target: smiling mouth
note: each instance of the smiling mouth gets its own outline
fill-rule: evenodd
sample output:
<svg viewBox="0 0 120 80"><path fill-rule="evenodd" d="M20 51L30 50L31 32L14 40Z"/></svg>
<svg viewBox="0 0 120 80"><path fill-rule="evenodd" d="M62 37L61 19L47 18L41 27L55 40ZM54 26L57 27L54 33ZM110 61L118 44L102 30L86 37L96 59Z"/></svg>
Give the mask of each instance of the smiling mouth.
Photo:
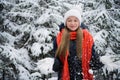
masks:
<svg viewBox="0 0 120 80"><path fill-rule="evenodd" d="M71 26L71 28L74 28L76 26Z"/></svg>

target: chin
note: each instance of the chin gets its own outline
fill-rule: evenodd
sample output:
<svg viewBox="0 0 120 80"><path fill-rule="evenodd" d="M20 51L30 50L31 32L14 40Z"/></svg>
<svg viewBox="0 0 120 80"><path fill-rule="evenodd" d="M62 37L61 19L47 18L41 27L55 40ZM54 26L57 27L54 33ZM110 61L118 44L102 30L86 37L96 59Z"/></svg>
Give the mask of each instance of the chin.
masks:
<svg viewBox="0 0 120 80"><path fill-rule="evenodd" d="M71 29L71 31L75 31L79 28L74 28L76 29Z"/></svg>

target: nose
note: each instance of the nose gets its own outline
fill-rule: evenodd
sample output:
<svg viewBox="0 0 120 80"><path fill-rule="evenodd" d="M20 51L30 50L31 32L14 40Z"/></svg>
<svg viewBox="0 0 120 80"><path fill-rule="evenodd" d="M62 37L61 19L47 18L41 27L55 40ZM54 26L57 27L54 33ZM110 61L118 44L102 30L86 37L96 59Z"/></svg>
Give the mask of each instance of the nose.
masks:
<svg viewBox="0 0 120 80"><path fill-rule="evenodd" d="M74 25L74 21L71 21L71 25Z"/></svg>

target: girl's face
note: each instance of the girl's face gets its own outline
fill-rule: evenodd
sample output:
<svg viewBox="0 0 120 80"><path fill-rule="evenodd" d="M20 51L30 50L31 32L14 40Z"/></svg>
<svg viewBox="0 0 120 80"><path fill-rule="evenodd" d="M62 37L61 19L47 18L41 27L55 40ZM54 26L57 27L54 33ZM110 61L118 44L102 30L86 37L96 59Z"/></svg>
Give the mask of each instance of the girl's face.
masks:
<svg viewBox="0 0 120 80"><path fill-rule="evenodd" d="M78 18L74 16L71 16L67 18L66 25L69 30L74 31L77 29L78 29L78 28L80 25L79 19Z"/></svg>

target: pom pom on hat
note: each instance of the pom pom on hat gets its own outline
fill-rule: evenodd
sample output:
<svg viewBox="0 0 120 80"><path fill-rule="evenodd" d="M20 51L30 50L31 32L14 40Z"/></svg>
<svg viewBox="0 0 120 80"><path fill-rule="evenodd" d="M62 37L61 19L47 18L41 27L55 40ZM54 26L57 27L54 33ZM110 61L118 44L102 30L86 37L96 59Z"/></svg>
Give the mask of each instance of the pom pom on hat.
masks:
<svg viewBox="0 0 120 80"><path fill-rule="evenodd" d="M81 26L82 18L82 6L78 5L74 5L72 8L73 9L68 10L65 14L64 17L64 25L66 25L66 21L68 17L73 16L77 17L79 19L80 23Z"/></svg>

